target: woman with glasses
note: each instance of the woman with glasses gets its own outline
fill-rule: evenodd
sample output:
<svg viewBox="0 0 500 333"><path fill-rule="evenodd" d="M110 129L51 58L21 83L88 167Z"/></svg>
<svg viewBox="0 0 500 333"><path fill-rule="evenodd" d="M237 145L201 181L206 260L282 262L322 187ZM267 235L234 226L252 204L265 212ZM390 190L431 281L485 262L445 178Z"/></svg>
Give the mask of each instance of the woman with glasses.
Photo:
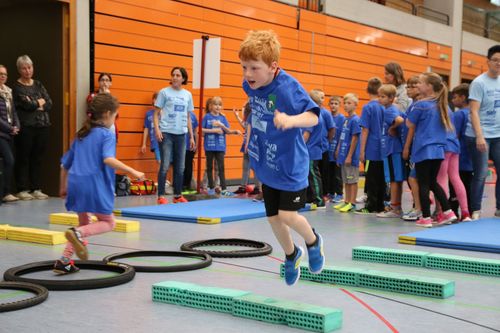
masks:
<svg viewBox="0 0 500 333"><path fill-rule="evenodd" d="M7 68L0 64L0 155L1 163L0 165L2 173L0 175L0 197L3 197L2 202L12 202L20 200L10 193L10 186L14 165L14 159L12 145L13 137L18 134L20 125L18 117L13 103L12 90L7 86L5 84L7 80Z"/></svg>

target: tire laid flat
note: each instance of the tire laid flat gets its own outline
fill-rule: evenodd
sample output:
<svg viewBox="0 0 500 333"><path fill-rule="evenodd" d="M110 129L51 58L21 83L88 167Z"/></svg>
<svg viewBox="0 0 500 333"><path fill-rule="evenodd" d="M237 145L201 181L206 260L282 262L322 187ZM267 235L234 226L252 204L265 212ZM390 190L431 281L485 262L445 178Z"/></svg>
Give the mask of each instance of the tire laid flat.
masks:
<svg viewBox="0 0 500 333"><path fill-rule="evenodd" d="M220 239L211 239L188 242L181 245L181 250L208 254L213 257L237 258L261 256L267 255L272 252L272 247L267 243L248 239L230 238L222 238ZM253 248L248 250L232 250L227 251L217 250L208 250L198 249L207 246L243 246Z"/></svg>
<svg viewBox="0 0 500 333"><path fill-rule="evenodd" d="M0 302L0 312L4 312L18 310L29 307L34 306L41 303L47 299L49 293L46 287L30 283L22 282L2 281L0 284L0 289L9 289L25 291L31 292L35 294L33 297L16 301L3 303Z"/></svg>

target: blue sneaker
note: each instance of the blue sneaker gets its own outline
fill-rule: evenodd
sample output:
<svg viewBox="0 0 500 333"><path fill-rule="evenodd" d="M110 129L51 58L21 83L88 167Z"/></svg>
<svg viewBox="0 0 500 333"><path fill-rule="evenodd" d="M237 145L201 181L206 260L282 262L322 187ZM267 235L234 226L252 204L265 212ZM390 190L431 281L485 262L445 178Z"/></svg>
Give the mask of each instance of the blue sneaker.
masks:
<svg viewBox="0 0 500 333"><path fill-rule="evenodd" d="M314 232L318 240L317 245L309 247L307 247L308 253L309 265L309 269L311 273L316 274L320 274L323 269L324 264L325 260L323 248L323 242L322 237L318 233Z"/></svg>
<svg viewBox="0 0 500 333"><path fill-rule="evenodd" d="M296 284L300 277L300 263L302 259L303 255L303 250L301 247L297 247L297 253L294 259L290 260L286 259L285 262L285 281L287 285L292 286Z"/></svg>
<svg viewBox="0 0 500 333"><path fill-rule="evenodd" d="M343 195L340 195L338 194L334 196L332 202L337 203L339 203L343 201L344 200Z"/></svg>

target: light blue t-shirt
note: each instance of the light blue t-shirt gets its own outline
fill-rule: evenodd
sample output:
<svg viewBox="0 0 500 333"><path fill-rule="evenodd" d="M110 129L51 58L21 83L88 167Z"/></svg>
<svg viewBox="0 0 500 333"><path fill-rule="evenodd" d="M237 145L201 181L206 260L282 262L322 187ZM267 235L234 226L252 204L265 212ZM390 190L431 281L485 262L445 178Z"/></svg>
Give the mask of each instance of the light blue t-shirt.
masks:
<svg viewBox="0 0 500 333"><path fill-rule="evenodd" d="M355 150L352 155L351 161L351 165L357 167L359 166L359 154L360 144L359 135L361 132L361 128L359 125L360 119L357 115L353 114L352 116L345 118L344 123L342 127L341 134L339 140L339 149L337 162L339 165L343 165L348 154L351 146L351 140L354 135L358 135L358 139Z"/></svg>
<svg viewBox="0 0 500 333"><path fill-rule="evenodd" d="M184 134L188 132L188 112L194 110L192 95L190 92L184 89L176 90L170 87L168 87L161 90L158 94L155 104L155 106L162 109L162 114L159 123L160 131L172 134Z"/></svg>
<svg viewBox="0 0 500 333"><path fill-rule="evenodd" d="M309 163L309 156L307 148L302 136L302 128L293 128L286 130L280 130L275 127L273 119L275 110L291 115L297 115L310 110L319 116L320 110L297 80L281 69L278 74L269 85L255 89L251 89L246 81L243 82L243 89L249 98L249 102L252 112L249 120L252 128L248 146L248 152L251 166L262 183L278 190L294 192L305 189L308 185Z"/></svg>
<svg viewBox="0 0 500 333"><path fill-rule="evenodd" d="M369 132L366 143L365 152L365 159L372 161L381 161L383 157L381 151L381 139L382 127L384 108L377 100L373 100L363 106L362 110L362 114L360 120L360 126L369 130Z"/></svg>
<svg viewBox="0 0 500 333"><path fill-rule="evenodd" d="M423 100L415 102L410 113L408 115L408 120L415 125L415 132L413 140L411 155L411 162L416 163L426 160L437 159L444 159L444 148L446 144L446 139L447 135L445 127L442 124L440 114L436 100Z"/></svg>
<svg viewBox="0 0 500 333"><path fill-rule="evenodd" d="M329 150L329 161L331 162L335 162L335 153L338 143L342 129L343 124L345 119L344 115L338 112L335 116L332 113L333 122L334 120L334 125L336 129L334 137L330 143Z"/></svg>
<svg viewBox="0 0 500 333"><path fill-rule="evenodd" d="M109 131L109 129L104 127L94 127L87 136L81 140L77 138L73 142L70 148L61 159L61 163L68 172L66 204L67 210L78 212L85 212L107 214L112 214L114 204L115 180L115 170L104 163L104 159L116 156L116 143L115 134Z"/></svg>
<svg viewBox="0 0 500 333"><path fill-rule="evenodd" d="M204 133L204 147L205 151L221 151L226 152L226 134L223 130L223 134L209 133ZM212 115L211 113L207 113L202 120L202 128L207 129L213 129L218 127L212 125L214 121L219 121L225 126L229 128L229 124L225 116L221 114L217 115Z"/></svg>
<svg viewBox="0 0 500 333"><path fill-rule="evenodd" d="M469 90L469 99L477 101L480 103L479 113L480 125L485 138L496 138L500 137L500 76L495 79L491 78L487 73L483 73L474 79L471 84ZM470 137L476 137L469 119L465 134Z"/></svg>

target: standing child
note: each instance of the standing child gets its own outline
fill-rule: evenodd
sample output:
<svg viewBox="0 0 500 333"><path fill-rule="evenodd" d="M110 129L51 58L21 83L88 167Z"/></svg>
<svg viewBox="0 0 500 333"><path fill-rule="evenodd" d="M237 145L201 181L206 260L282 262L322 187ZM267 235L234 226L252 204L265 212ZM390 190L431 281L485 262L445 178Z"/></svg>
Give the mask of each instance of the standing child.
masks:
<svg viewBox="0 0 500 333"><path fill-rule="evenodd" d="M358 214L369 214L383 212L385 207L384 202L385 191L386 185L384 177L384 167L381 149L381 143L382 125L384 113L384 109L378 101L378 91L382 84L381 80L377 77L368 79L367 91L370 101L362 107L362 115L360 121L360 125L362 128L360 150L360 162L364 163L365 175L365 187L367 194L367 200L364 208L355 211Z"/></svg>
<svg viewBox="0 0 500 333"><path fill-rule="evenodd" d="M227 191L226 186L224 164L224 160L226 148L226 134L241 134L240 130L232 130L229 128L229 124L225 116L221 114L222 106L222 99L217 96L208 99L206 103L206 109L207 113L202 120L202 131L204 135L204 146L206 157L206 165L208 180L208 185L210 190L214 190L213 164L215 159L218 168L221 187L221 195L226 196L230 196L234 193Z"/></svg>
<svg viewBox="0 0 500 333"><path fill-rule="evenodd" d="M191 110L189 113L189 120L191 123L193 134L194 141L195 143L193 147L190 147L188 133L186 133L186 144L185 167L183 177L183 194L192 194L197 192L194 189L195 186L192 186L193 166L193 162L195 154L197 149L198 139L198 134L197 129L199 124L195 113Z"/></svg>
<svg viewBox="0 0 500 333"><path fill-rule="evenodd" d="M407 131L404 138L403 159L406 160L406 166L408 177L408 184L410 188L413 199L413 206L411 210L406 213L402 216L403 220L408 221L416 221L421 218L422 215L419 194L419 189L417 180L416 176L416 172L414 164L409 161L412 141L407 140ZM411 98L412 102L408 108L406 112L407 117L411 113L414 106L416 102L420 99L419 92L417 86L419 80L418 76L414 75L408 79L407 84L407 95Z"/></svg>
<svg viewBox="0 0 500 333"><path fill-rule="evenodd" d="M306 202L314 204L317 208L324 208L325 204L322 193L323 192L322 185L322 180L319 168L319 164L322 158L322 146L323 126L324 119L323 121L321 113L320 114L317 125L303 129L303 137L307 147L309 155L309 171L308 180L309 184L306 195ZM314 102L319 106L322 104L322 98L324 98L324 94L317 90L312 90L309 95Z"/></svg>
<svg viewBox="0 0 500 333"><path fill-rule="evenodd" d="M294 285L300 277L300 264L304 250L294 244L290 230L294 230L305 240L309 259L309 269L313 274L321 273L324 264L323 243L322 237L312 229L306 218L298 214L298 210L304 207L306 190L308 183L308 159L307 148L302 136L301 127L310 127L317 124L320 110L297 81L278 66L280 47L276 34L271 31L250 31L240 46L239 55L244 75L243 88L248 97L252 112L250 121L252 130L248 146L251 164L262 183L266 213L273 232L286 254L284 278L288 285Z"/></svg>
<svg viewBox="0 0 500 333"><path fill-rule="evenodd" d="M464 186L466 193L468 207L470 207L471 199L471 185L473 174L473 165L467 147L465 137L465 132L469 118L469 85L465 83L459 85L452 90L452 104L459 109L452 114L452 119L458 139L460 143L459 170L460 178ZM453 187L450 190L450 203L451 207L455 212L458 208L457 200ZM464 222L468 220L462 215L461 217ZM457 206L454 210L453 205Z"/></svg>
<svg viewBox="0 0 500 333"><path fill-rule="evenodd" d="M403 148L402 139L401 128L404 122L404 114L393 104L397 91L395 86L391 84L384 84L379 89L378 95L380 104L384 107L383 122L381 138L381 149L383 158L385 181L390 184L390 210L385 211L377 214L377 217L386 218L400 218L402 214L401 202L402 198L402 185L405 178L405 169L402 157L402 152Z"/></svg>
<svg viewBox="0 0 500 333"><path fill-rule="evenodd" d="M336 164L335 153L340 136L345 117L342 113L339 112L341 101L341 96L332 96L329 101L329 105L334 124L334 132L330 141L329 148L329 175L327 191L331 201L335 203L339 203L343 201L343 184L341 176L341 168Z"/></svg>
<svg viewBox="0 0 500 333"><path fill-rule="evenodd" d="M77 212L79 221L79 227L68 229L65 233L68 242L60 259L56 261L53 269L54 273L63 274L73 273L79 270L71 259L74 253L82 260L88 260L88 251L86 245L86 237L111 231L115 224L113 215L115 174L114 169L129 173L135 178L143 179L145 174L126 165L115 158L116 150L116 142L115 135L108 130L113 124L118 113L119 103L111 94L98 93L89 105L86 122L77 134L77 139L73 141L70 150L61 158L60 195L66 198L66 208ZM90 212L97 217L97 222L91 223Z"/></svg>
<svg viewBox="0 0 500 333"><path fill-rule="evenodd" d="M150 152L154 152L156 161L160 164L160 155L159 146L155 135L154 134L154 111L155 113L154 107L146 113L144 121L144 127L142 139L141 153L144 154L146 151L146 142L149 135L150 141ZM153 103L153 107L158 94L156 91L152 96Z"/></svg>
<svg viewBox="0 0 500 333"><path fill-rule="evenodd" d="M415 164L416 174L419 186L419 195L422 208L422 217L416 222L416 226L427 227L432 227L432 221L430 211L429 191L432 190L436 199L441 205L444 214L438 225L447 224L458 219L449 206L445 193L437 181L437 177L441 163L445 156L446 132L452 128L451 121L448 114L447 90L441 78L438 74L428 72L420 75L418 85L419 93L422 99L416 102L411 112L408 116L408 133L407 140L413 140L411 155L411 161Z"/></svg>
<svg viewBox="0 0 500 333"><path fill-rule="evenodd" d="M341 166L342 179L345 187L345 201L335 206L333 206L341 212L352 212L356 210L356 197L358 188L359 172L359 137L361 130L359 125L360 119L355 113L359 100L357 94L349 93L344 96L344 110L348 114L344 122L335 155L337 164Z"/></svg>
<svg viewBox="0 0 500 333"><path fill-rule="evenodd" d="M240 151L243 155L242 178L242 182L238 189L233 193L238 194L245 194L248 192L247 189L248 183L250 176L250 165L247 147L248 138L250 134L251 129L248 120L251 113L251 109L249 104L245 103L243 110L243 120L240 116L238 110L234 109L235 115L238 121L244 130L243 139L242 145ZM254 176L256 183L254 186L253 190L249 191L248 195L256 195L255 199L262 200L262 196L261 185L260 181Z"/></svg>

